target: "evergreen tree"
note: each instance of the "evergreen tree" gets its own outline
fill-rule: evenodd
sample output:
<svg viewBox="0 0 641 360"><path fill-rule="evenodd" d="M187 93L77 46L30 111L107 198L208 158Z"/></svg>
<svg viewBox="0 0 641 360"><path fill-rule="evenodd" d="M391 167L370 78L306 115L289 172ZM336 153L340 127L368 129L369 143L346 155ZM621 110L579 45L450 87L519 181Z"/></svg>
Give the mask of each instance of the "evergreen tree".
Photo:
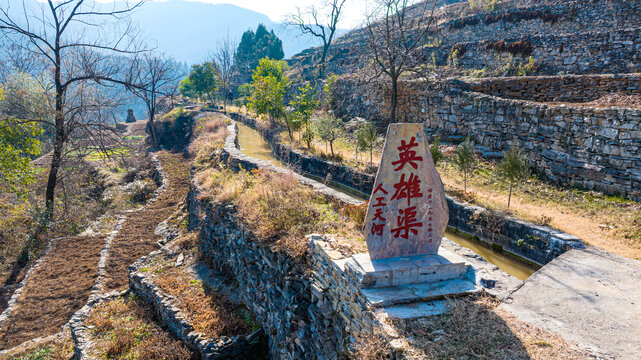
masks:
<svg viewBox="0 0 641 360"><path fill-rule="evenodd" d="M367 124L358 129L356 133L358 147L364 150L368 150L370 154L370 167L373 162L373 148L378 140L376 129L372 123L367 123Z"/></svg>
<svg viewBox="0 0 641 360"><path fill-rule="evenodd" d="M468 137L464 142L457 147L454 157L454 163L464 174L464 191L466 192L467 179L468 173L476 163L474 148L474 142Z"/></svg>
<svg viewBox="0 0 641 360"><path fill-rule="evenodd" d="M343 125L342 121L331 114L325 114L316 119L315 125L316 129L316 133L318 134L319 138L329 144L331 152L332 157L335 157L333 146L334 141L338 139L343 131Z"/></svg>
<svg viewBox="0 0 641 360"><path fill-rule="evenodd" d="M499 164L497 170L499 176L504 178L509 181L510 185L509 187L508 208L510 207L513 184L517 181L525 179L529 173L529 164L527 158L521 149L516 147L512 147L509 152L504 153L504 156L502 160Z"/></svg>
<svg viewBox="0 0 641 360"><path fill-rule="evenodd" d="M433 141L429 148L431 156L433 160L435 166L444 158L444 154L441 152L440 147L440 136L433 137Z"/></svg>
<svg viewBox="0 0 641 360"><path fill-rule="evenodd" d="M251 30L247 30L242 36L235 55L235 60L241 74L248 75L252 69L256 68L260 59L267 57L273 60L282 60L284 57L282 42L275 34L273 30L268 31L264 24L259 24L255 32Z"/></svg>

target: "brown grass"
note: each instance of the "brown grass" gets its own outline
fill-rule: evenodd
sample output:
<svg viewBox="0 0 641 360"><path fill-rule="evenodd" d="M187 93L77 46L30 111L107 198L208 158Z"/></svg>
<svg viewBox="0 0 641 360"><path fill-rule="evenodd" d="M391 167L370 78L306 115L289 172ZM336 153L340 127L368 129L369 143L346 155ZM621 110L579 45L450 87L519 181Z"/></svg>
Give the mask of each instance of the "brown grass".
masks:
<svg viewBox="0 0 641 360"><path fill-rule="evenodd" d="M99 237L72 237L56 242L51 252L42 259L41 265L33 274L23 289L15 308L10 317L5 321L0 329L0 349L7 349L34 338L54 334L60 331L61 326L69 320L73 313L82 307L86 302L97 277L97 265L105 239L104 235Z"/></svg>
<svg viewBox="0 0 641 360"><path fill-rule="evenodd" d="M44 338L39 341L29 343L12 349L8 353L0 355L0 360L68 360L72 358L74 351L74 344L69 329L67 328L55 335Z"/></svg>
<svg viewBox="0 0 641 360"><path fill-rule="evenodd" d="M534 178L517 184L514 190L509 210L512 215L525 220L550 226L579 237L587 244L596 246L629 258L641 259L641 204L614 196L610 196L597 192L580 190L551 185ZM468 177L467 194L463 195L463 175L448 162L440 162L438 168L448 194L489 208L501 211L507 210L508 186L497 179L492 174L493 164L488 162L480 163L473 176Z"/></svg>
<svg viewBox="0 0 641 360"><path fill-rule="evenodd" d="M189 317L190 323L194 326L194 330L210 338L217 338L223 336L230 337L249 333L252 329L236 312L237 308L224 296L213 291L206 291L202 284L201 280L196 279L185 267L176 267L170 265L159 269L150 269L150 273L158 274L152 279L154 283L167 293L175 297L176 305Z"/></svg>
<svg viewBox="0 0 641 360"><path fill-rule="evenodd" d="M196 164L201 164L210 160L214 151L223 147L228 133L226 126L229 124L229 120L221 114L213 114L210 116L204 117L200 119L193 125L194 129L194 135L191 143L188 148L189 154L193 157Z"/></svg>
<svg viewBox="0 0 641 360"><path fill-rule="evenodd" d="M450 313L442 315L413 320L395 320L392 325L409 339L409 347L404 349L409 359L584 359L591 357L580 351L556 334L544 331L521 321L505 311L496 309L498 301L490 297L482 295L475 298L455 299L449 301ZM376 359L389 358L389 352L376 350L386 347L374 338L366 338L357 348L357 354L365 354L364 358L357 356L358 359Z"/></svg>
<svg viewBox="0 0 641 360"><path fill-rule="evenodd" d="M157 200L143 210L129 214L127 219L119 233L113 240L107 263L107 290L122 290L128 286L128 266L141 257L157 249L156 243L160 238L154 232L159 223L170 217L185 198L189 188L190 167L190 161L179 154L159 151L158 156L167 175L166 190L158 195Z"/></svg>
<svg viewBox="0 0 641 360"><path fill-rule="evenodd" d="M202 189L201 198L224 202L231 202L237 205L239 215L259 239L273 246L275 250L285 252L295 258L301 258L305 256L308 247L304 237L311 233L323 233L334 234L352 253L366 250L360 231L361 223L354 220L361 216L356 209L344 210L345 215L341 215L340 207L317 193L313 189L303 185L291 175L276 174L266 170L236 173L225 169L221 170L210 168L196 175L195 179Z"/></svg>
<svg viewBox="0 0 641 360"><path fill-rule="evenodd" d="M192 353L179 341L175 339L167 332L162 330L158 325L153 322L153 315L149 307L143 305L133 297L120 298L98 305L88 317L87 324L94 327L90 330L93 343L90 352L98 358L139 359L155 359L180 360L193 358Z"/></svg>

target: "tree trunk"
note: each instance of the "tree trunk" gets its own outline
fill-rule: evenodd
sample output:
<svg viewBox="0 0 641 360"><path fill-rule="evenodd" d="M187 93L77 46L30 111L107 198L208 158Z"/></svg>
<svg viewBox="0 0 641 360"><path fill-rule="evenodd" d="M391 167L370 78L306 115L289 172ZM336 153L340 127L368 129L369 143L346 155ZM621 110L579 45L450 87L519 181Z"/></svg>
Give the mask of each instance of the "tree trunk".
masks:
<svg viewBox="0 0 641 360"><path fill-rule="evenodd" d="M468 192L466 191L467 175L467 170L465 170L464 173L464 193Z"/></svg>
<svg viewBox="0 0 641 360"><path fill-rule="evenodd" d="M152 145L157 146L155 145L159 145L159 140L157 136L154 122L155 116L155 109L149 111L149 119L148 124L149 122L150 133L152 140Z"/></svg>
<svg viewBox="0 0 641 360"><path fill-rule="evenodd" d="M319 65L319 78L322 78L324 75L324 69L325 65L326 57L330 44L325 44L323 48L322 56Z"/></svg>
<svg viewBox="0 0 641 360"><path fill-rule="evenodd" d="M285 121L289 137L291 142L293 143L294 141L293 135L288 119L286 114L284 114Z"/></svg>
<svg viewBox="0 0 641 360"><path fill-rule="evenodd" d="M370 149L370 166L374 165L373 164L373 146L371 146Z"/></svg>
<svg viewBox="0 0 641 360"><path fill-rule="evenodd" d="M56 88L55 99L55 136L54 147L47 184L45 196L45 215L44 220L45 226L53 217L54 204L55 196L55 190L57 182L57 176L61 163L65 138L63 102L64 90L62 83L61 66L61 58L60 58L59 50L55 52L56 61L54 74L55 90ZM58 43L59 39L56 39L56 51L58 48Z"/></svg>
<svg viewBox="0 0 641 360"><path fill-rule="evenodd" d="M396 122L396 117L398 89L398 78L396 77L392 77L392 86L391 101L390 120L390 124Z"/></svg>
<svg viewBox="0 0 641 360"><path fill-rule="evenodd" d="M333 140L329 142L330 146L331 152L332 157L334 157L333 144Z"/></svg>
<svg viewBox="0 0 641 360"><path fill-rule="evenodd" d="M508 204L508 208L510 207L512 191L513 183L511 180L509 189Z"/></svg>

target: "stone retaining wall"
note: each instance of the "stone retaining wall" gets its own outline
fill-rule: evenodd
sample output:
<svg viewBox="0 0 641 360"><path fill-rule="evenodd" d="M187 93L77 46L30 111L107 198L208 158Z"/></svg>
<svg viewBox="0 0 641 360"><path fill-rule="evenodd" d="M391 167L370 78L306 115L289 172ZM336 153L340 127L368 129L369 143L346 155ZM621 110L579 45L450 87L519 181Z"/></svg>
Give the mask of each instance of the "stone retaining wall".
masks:
<svg viewBox="0 0 641 360"><path fill-rule="evenodd" d="M608 31L614 28L624 28L641 27L641 19L638 15L641 11L641 1L585 0L578 0L557 3L552 5L539 5L522 8L515 8L506 10L463 17L455 19L441 25L444 41L451 44L462 42L517 37L525 34L534 35L561 34L576 33L588 30Z"/></svg>
<svg viewBox="0 0 641 360"><path fill-rule="evenodd" d="M428 131L442 135L445 140L461 140L467 136L472 136L483 157L498 158L514 144L524 148L533 168L553 181L561 184L602 191L611 194L622 194L634 199L641 199L641 110L618 108L598 108L544 104L521 100L506 99L464 90L467 85L459 81L451 81L437 85L421 81L407 81L399 85L398 122L424 122ZM345 77L338 80L335 97L343 100L335 104L334 111L340 116L350 118L357 115L378 122L384 122L389 113L389 95L384 83L366 84L350 77Z"/></svg>
<svg viewBox="0 0 641 360"><path fill-rule="evenodd" d="M556 76L515 77L507 78L488 78L467 80L467 87L472 91L504 98L526 100L538 102L589 102L600 98L607 94L618 93L629 95L641 95L641 74L622 74L620 75L592 75L578 76L574 75Z"/></svg>
<svg viewBox="0 0 641 360"><path fill-rule="evenodd" d="M181 311L179 307L174 304L173 297L167 294L150 280L146 277L146 273L141 271L147 263L153 263L154 259L165 254L162 250L158 250L140 259L129 267L129 276L130 290L146 302L151 305L157 315L165 326L185 344L200 355L202 359L227 359L242 358L253 351L254 344L259 344L258 340L262 335L262 328L250 334L231 337L209 338L202 334L195 331L193 326Z"/></svg>
<svg viewBox="0 0 641 360"><path fill-rule="evenodd" d="M447 196L449 211L449 219L448 226L469 235L473 236L490 245L504 250L516 256L539 265L544 265L566 251L574 248L580 249L585 247L578 237L564 233L550 227L540 226L496 213L483 208L459 202ZM310 156L301 154L289 148L280 142L275 132L271 133L263 131L264 135L274 149L280 149L281 153L290 154L290 156L281 156L281 159L289 159L294 167L308 170L313 175L323 178L330 173L332 178L348 186L359 190L366 194L370 194L374 184L375 176L362 173L348 166L341 166ZM250 126L255 126L255 120L239 114L232 114L233 118Z"/></svg>
<svg viewBox="0 0 641 360"><path fill-rule="evenodd" d="M206 262L214 269L223 273L238 284L238 297L249 308L263 328L268 339L268 344L272 359L336 359L344 350L345 341L350 338L345 331L344 319L329 309L319 308L314 302L311 295L312 281L308 273L309 265L295 260L280 252L273 251L269 246L258 241L236 216L234 206L225 204L217 204L210 206L198 200L196 189L193 186L188 198L190 213L190 229L201 229L201 240L200 249Z"/></svg>
<svg viewBox="0 0 641 360"><path fill-rule="evenodd" d="M435 34L429 38L424 47L424 62L430 65L433 61L432 54L437 65L445 65L454 47L466 49L459 58L460 68L477 69L501 67L505 62L504 55L487 48L487 43L524 41L530 44L532 52L524 55L516 56L515 61L526 61L530 55L537 60L539 67L538 74L556 75L561 72L581 74L590 74L624 72L641 72L641 19L638 15L641 11L641 1L587 0L557 2L552 5L538 5L520 8L497 6L497 11L468 16L464 16L442 23ZM327 72L339 74L353 73L362 69L367 50L365 30L359 29L337 39L328 54ZM320 48L308 49L289 60L290 65L309 77L309 70L319 58Z"/></svg>
<svg viewBox="0 0 641 360"><path fill-rule="evenodd" d="M506 43L512 43L518 41L528 41L531 45L531 53L521 55L513 53L515 61L526 63L530 56L535 59L538 67L537 73L541 74L556 75L560 73L582 74L627 73L641 72L641 28L628 28L624 29L598 32L594 31L563 35L522 36L513 38L501 39ZM470 69L499 68L505 64L505 53L487 49L487 41L480 41L456 44L466 49L458 59L459 67ZM447 58L451 53L452 45L433 48L437 64L442 65L447 64ZM426 49L425 54L427 61L431 58L432 49Z"/></svg>

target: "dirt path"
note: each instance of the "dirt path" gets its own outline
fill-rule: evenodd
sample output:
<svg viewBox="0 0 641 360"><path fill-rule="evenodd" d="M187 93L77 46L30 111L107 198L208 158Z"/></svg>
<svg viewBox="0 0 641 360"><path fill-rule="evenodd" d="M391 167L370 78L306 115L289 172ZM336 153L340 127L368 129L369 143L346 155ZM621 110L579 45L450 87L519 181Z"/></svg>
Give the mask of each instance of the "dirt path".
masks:
<svg viewBox="0 0 641 360"><path fill-rule="evenodd" d="M39 267L35 269L25 285L10 315L0 326L0 349L8 349L30 339L51 335L57 333L73 314L86 303L97 276L96 269L105 240L106 236L89 236L85 237L73 237L62 239L53 244L52 250L41 260Z"/></svg>
<svg viewBox="0 0 641 360"><path fill-rule="evenodd" d="M155 244L161 238L153 233L158 225L176 211L178 205L182 203L189 189L190 167L189 160L184 158L181 154L165 152L157 153L167 177L165 190L159 194L157 199L146 208L140 211L128 214L127 219L117 236L113 239L107 262L107 279L105 289L107 291L125 289L128 285L128 266L139 258L157 249Z"/></svg>
<svg viewBox="0 0 641 360"><path fill-rule="evenodd" d="M540 217L546 217L551 219L550 226L581 238L587 244L599 247L625 257L641 260L641 244L618 237L614 231L600 227L602 221L589 216L585 216L565 206L549 202L539 203L524 201L517 195L512 197L510 209L515 212L517 217L529 220ZM477 198L483 202L489 203L501 208L506 205L508 196L501 192L492 190L485 187L477 186L468 182L468 191L476 194ZM446 176L441 176L447 191L455 190L462 191L463 187L460 181Z"/></svg>

